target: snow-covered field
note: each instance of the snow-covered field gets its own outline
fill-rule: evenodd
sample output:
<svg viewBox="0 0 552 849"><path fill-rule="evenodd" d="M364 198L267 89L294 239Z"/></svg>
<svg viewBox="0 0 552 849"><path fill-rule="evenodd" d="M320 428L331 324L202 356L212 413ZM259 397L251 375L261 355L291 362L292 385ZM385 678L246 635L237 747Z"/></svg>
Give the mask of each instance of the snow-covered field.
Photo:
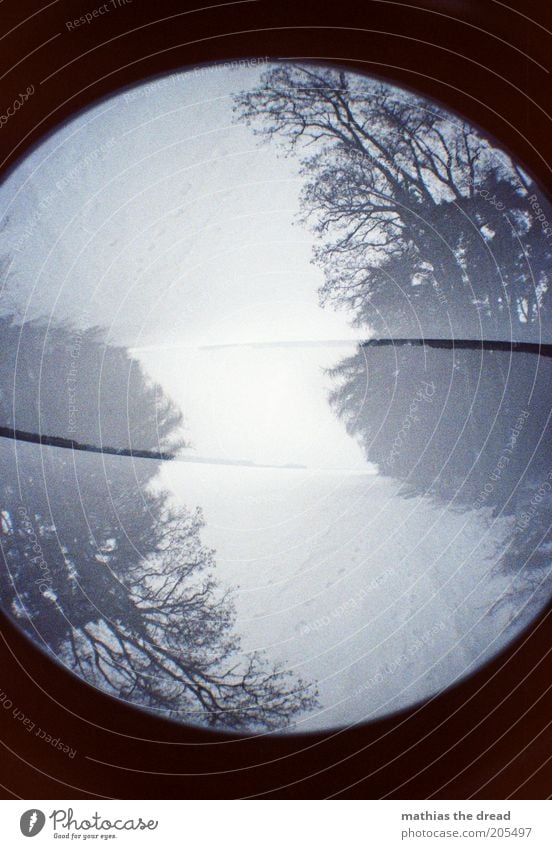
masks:
<svg viewBox="0 0 552 849"><path fill-rule="evenodd" d="M490 525L473 512L460 514L438 508L423 498L403 499L393 483L373 473L246 468L177 462L164 465L157 483L173 492L175 501L189 506L201 505L206 519L203 540L216 549L217 575L222 584L236 586L237 626L246 650L261 649L304 677L318 682L322 710L298 721L296 730L311 730L367 720L404 707L446 688L497 652L513 634L505 628L513 611L505 606L497 612L488 612L510 581L496 569L495 547L506 531L506 521L499 520Z"/></svg>

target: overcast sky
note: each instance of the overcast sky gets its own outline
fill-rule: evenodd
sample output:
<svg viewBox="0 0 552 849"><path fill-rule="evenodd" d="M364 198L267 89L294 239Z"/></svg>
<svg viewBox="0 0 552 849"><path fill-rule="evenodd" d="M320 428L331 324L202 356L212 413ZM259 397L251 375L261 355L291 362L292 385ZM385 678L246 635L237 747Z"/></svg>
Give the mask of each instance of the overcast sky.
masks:
<svg viewBox="0 0 552 849"><path fill-rule="evenodd" d="M362 452L331 413L327 403L329 380L322 369L332 365L353 347L329 348L207 349L203 346L276 342L346 340L358 338L343 314L319 307L317 296L323 273L311 264L312 236L297 220L300 181L295 160L278 156L274 146L260 143L249 129L232 121L232 92L258 84L260 70L224 67L177 74L114 96L82 114L53 135L17 168L2 189L0 200L7 211L5 237L11 261L8 289L3 293L1 308L20 319L42 317L104 328L107 341L128 345L154 379L159 380L185 413L188 437L199 455L264 463L366 468Z"/></svg>

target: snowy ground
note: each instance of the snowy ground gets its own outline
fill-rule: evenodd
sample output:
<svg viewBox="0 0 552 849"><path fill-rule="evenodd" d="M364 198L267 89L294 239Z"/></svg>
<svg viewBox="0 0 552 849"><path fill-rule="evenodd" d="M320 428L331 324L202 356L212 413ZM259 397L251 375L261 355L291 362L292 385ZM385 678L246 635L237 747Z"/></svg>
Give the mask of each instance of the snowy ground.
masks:
<svg viewBox="0 0 552 849"><path fill-rule="evenodd" d="M504 521L487 526L480 515L442 511L421 498L407 500L399 496L393 483L371 473L244 468L178 463L165 464L158 482L173 491L175 499L189 506L201 504L205 515L204 541L216 549L217 574L222 584L237 586L238 629L246 650L261 649L319 685L322 710L297 722L297 730L312 730L366 720L406 706L447 687L497 652L513 634L506 626L511 610L488 611L509 583L495 571L494 548L507 529Z"/></svg>

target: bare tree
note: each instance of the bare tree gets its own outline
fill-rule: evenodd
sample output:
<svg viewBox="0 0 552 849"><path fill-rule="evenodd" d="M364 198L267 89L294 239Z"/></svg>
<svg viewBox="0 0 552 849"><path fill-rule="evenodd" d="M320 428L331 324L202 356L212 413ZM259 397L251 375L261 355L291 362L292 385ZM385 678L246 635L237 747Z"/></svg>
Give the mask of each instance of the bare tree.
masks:
<svg viewBox="0 0 552 849"><path fill-rule="evenodd" d="M280 669L270 668L258 651L247 656L240 653L240 641L235 632L235 612L230 593L220 591L214 578L214 552L203 546L199 535L204 523L201 511L170 510L160 503L155 523L150 524L150 551L146 559L133 561L120 578L113 571L111 581L117 588L118 604L109 598L101 603L102 617L73 628L66 654L75 670L121 697L189 721L233 729L276 728L287 725L295 714L315 705L315 693L303 681ZM105 567L109 568L114 551L108 551L103 557Z"/></svg>
<svg viewBox="0 0 552 849"><path fill-rule="evenodd" d="M270 663L262 653L241 650L232 595L219 589L216 581L214 552L201 541L204 522L201 510L171 505L169 496L152 483L160 469L160 460L143 460L24 445L5 439L0 440L0 563L0 602L26 632L85 680L111 694L181 720L236 730L273 729L287 726L295 716L317 704L316 690L296 675ZM140 444L173 447L183 417L144 376L122 347L105 354L93 334L86 334L86 356L92 364L100 353L108 361L110 387L124 386L131 374L132 401ZM43 418L54 426L64 400L57 388L55 367L42 371ZM33 398L32 351L40 348L43 328L39 325L26 328L26 346L18 377ZM13 372L0 370L0 414L9 417ZM7 349L19 346L20 328L10 333L9 322L0 320ZM115 439L125 436L125 420L118 409L110 434ZM94 436L93 368L85 372L92 382L89 433ZM72 337L58 327L56 345L62 352Z"/></svg>
<svg viewBox="0 0 552 849"><path fill-rule="evenodd" d="M433 333L502 333L512 322L517 336L548 309L551 250L528 199L530 180L511 160L465 122L452 117L440 107L381 83L337 70L282 64L264 73L260 87L238 95L235 108L238 118L253 124L256 131L267 138L278 137L286 151L300 155L305 183L302 196L304 212L319 239L314 258L324 269L325 282L320 292L322 303L350 309L358 326L369 324L380 332L419 332L424 321Z"/></svg>

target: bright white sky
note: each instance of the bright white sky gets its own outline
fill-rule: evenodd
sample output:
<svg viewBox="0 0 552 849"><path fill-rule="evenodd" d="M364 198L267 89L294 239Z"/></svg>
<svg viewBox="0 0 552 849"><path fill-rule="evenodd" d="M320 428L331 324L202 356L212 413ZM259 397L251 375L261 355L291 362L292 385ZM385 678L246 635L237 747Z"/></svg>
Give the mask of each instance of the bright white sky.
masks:
<svg viewBox="0 0 552 849"><path fill-rule="evenodd" d="M8 208L6 237L12 262L10 281L0 306L20 319L42 316L105 328L107 341L128 345L154 379L160 382L184 412L188 435L198 455L263 463L366 468L363 455L326 403L329 380L322 371L353 350L353 346L334 347L204 350L202 346L262 342L352 340L359 337L348 325L345 314L319 308L317 294L323 273L311 264L312 236L297 222L299 183L295 160L278 157L274 146L262 144L247 127L232 122L232 93L257 84L260 71L224 68L176 75L159 84L117 95L86 112L47 140L11 175L0 195L3 207Z"/></svg>

